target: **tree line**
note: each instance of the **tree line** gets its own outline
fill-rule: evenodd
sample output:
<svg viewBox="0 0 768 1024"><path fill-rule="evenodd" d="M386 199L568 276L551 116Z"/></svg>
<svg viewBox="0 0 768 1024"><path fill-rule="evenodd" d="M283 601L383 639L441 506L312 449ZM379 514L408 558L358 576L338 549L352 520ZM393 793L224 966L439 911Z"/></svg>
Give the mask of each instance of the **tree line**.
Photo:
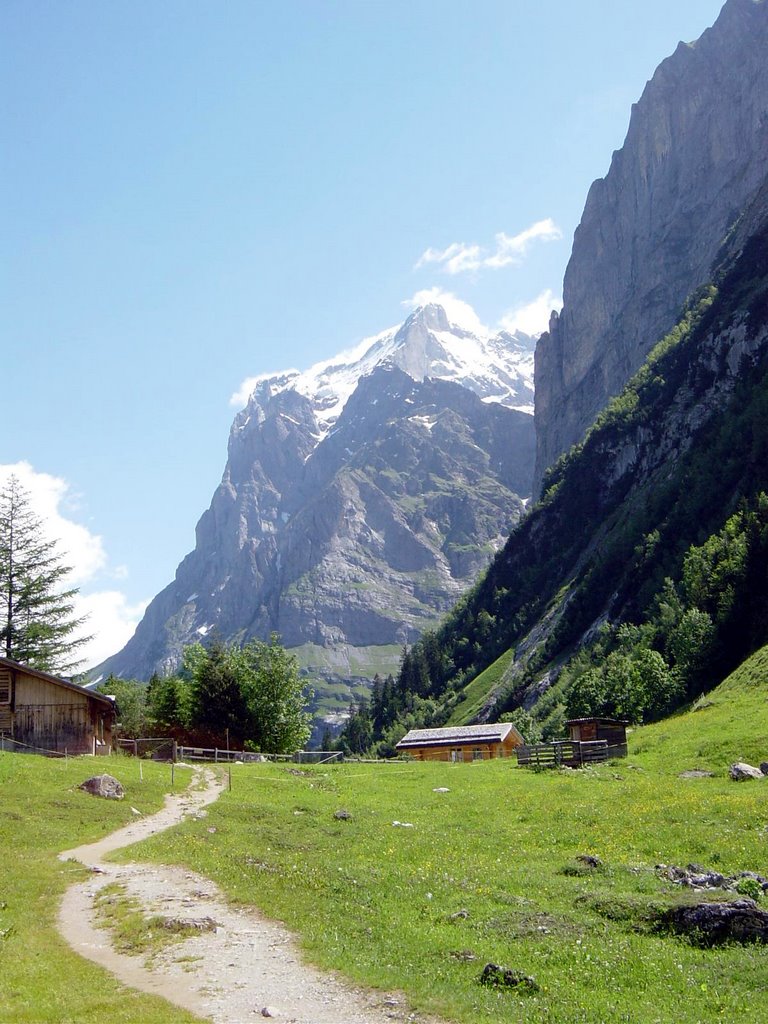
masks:
<svg viewBox="0 0 768 1024"><path fill-rule="evenodd" d="M297 660L280 645L278 634L273 634L268 642L253 640L241 646L227 645L215 638L207 648L199 643L185 647L181 671L169 676L153 675L149 683L110 676L98 686L101 692L115 697L119 734L126 737L157 735L171 736L183 744L275 753L289 753L301 748L310 735L310 716L305 708L312 695L299 676Z"/></svg>

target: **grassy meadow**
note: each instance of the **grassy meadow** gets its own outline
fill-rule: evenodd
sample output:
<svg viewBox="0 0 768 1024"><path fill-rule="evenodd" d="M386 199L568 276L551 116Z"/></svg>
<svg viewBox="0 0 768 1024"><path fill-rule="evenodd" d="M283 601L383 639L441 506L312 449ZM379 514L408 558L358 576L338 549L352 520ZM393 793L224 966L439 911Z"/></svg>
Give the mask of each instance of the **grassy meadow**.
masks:
<svg viewBox="0 0 768 1024"><path fill-rule="evenodd" d="M536 773L517 768L515 760L468 764L233 765L232 786L202 821L193 820L114 856L185 864L215 880L233 901L256 906L296 930L309 959L361 983L404 992L413 1007L454 1021L547 1024L709 1024L716 1021L768 1024L768 947L734 946L707 949L657 930L653 923L657 909L690 897L656 874L655 865L699 863L727 874L749 869L768 875L768 781L736 784L727 779L727 764L740 758L755 763L768 758L768 651L764 649L692 710L632 733L628 759L589 770ZM0 753L0 837L6 861L0 891L0 1022L181 1022L194 1018L159 1000L127 992L105 973L71 953L54 930L58 901L68 882L85 876L82 868L56 860L57 851L103 835L130 819L132 805L145 813L159 807L170 780L168 767L143 761L144 782L133 759L53 761ZM487 961L533 976L538 991L489 990L477 982ZM128 798L120 804L92 799L75 786L95 770L109 770L125 784ZM134 916L117 902L118 926L133 943ZM712 770L713 777L679 778L681 770ZM601 858L594 870L576 858L586 853Z"/></svg>
<svg viewBox="0 0 768 1024"><path fill-rule="evenodd" d="M0 1021L4 1024L94 1024L143 1021L147 1024L185 1024L199 1019L158 999L126 990L105 972L71 952L56 931L55 922L61 897L68 884L88 876L86 870L73 863L60 863L56 857L60 851L104 836L132 819L132 805L145 814L159 809L170 786L169 766L142 762L143 779L139 779L139 762L126 757L57 760L0 752L0 846L3 868L0 883ZM88 776L105 771L116 776L126 788L126 799L120 802L97 799L76 788ZM180 783L177 775L177 789L188 782L188 772Z"/></svg>
<svg viewBox="0 0 768 1024"><path fill-rule="evenodd" d="M705 949L652 928L653 911L687 896L655 873L654 865L699 863L727 874L749 869L768 875L768 782L732 783L726 773L731 760L768 758L768 652L761 652L695 710L632 734L629 759L589 770L535 773L517 768L514 760L469 764L350 764L329 767L235 766L232 792L225 794L203 823L192 822L132 849L130 855L186 864L216 880L233 900L254 905L298 931L309 959L364 983L405 992L413 1006L458 1021L663 1024L745 1020L768 1023L768 948L756 946ZM488 990L477 983L484 963L491 961L535 977L539 992ZM714 777L681 779L678 772L694 768L714 771ZM592 871L575 858L585 853L599 856L603 865ZM349 820L336 819L338 810L349 811Z"/></svg>

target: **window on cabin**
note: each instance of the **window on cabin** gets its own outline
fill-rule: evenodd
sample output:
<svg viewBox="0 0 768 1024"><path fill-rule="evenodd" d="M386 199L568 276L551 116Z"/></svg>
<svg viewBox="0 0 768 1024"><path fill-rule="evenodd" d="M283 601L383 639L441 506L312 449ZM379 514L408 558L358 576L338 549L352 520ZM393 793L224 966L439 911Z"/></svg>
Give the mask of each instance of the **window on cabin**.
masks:
<svg viewBox="0 0 768 1024"><path fill-rule="evenodd" d="M472 760L483 760L483 750L477 747L472 749Z"/></svg>
<svg viewBox="0 0 768 1024"><path fill-rule="evenodd" d="M464 760L463 751L460 747L455 749L451 750L451 762L461 762Z"/></svg>
<svg viewBox="0 0 768 1024"><path fill-rule="evenodd" d="M9 670L0 670L0 704L10 704L11 698L11 675Z"/></svg>

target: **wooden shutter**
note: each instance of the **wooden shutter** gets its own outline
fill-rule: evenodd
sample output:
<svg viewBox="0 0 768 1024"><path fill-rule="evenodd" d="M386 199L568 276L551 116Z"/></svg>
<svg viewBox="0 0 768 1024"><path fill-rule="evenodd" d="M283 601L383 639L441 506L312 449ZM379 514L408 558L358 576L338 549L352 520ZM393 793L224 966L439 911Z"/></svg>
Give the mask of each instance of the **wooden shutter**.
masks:
<svg viewBox="0 0 768 1024"><path fill-rule="evenodd" d="M0 669L0 704L10 704L11 700L11 672L7 669Z"/></svg>

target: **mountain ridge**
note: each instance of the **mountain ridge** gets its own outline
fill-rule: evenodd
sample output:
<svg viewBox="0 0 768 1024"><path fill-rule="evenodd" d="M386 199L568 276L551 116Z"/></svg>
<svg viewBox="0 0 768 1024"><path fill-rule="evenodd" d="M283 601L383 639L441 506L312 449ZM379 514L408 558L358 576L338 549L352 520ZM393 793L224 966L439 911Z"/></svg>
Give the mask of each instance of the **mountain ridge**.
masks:
<svg viewBox="0 0 768 1024"><path fill-rule="evenodd" d="M286 646L297 653L315 688L328 696L325 709L345 710L356 688L363 692L375 670L396 671L402 646L436 623L486 563L524 511L533 469L533 416L508 405L527 404L533 341L525 336L473 332L451 323L441 306L416 309L400 328L385 332L347 356L316 365L299 380L292 373L271 375L256 382L244 409L236 415L229 436L227 466L210 506L197 523L195 549L180 563L175 580L152 601L128 646L93 671L140 678L176 670L184 645L203 639L215 629L223 639L237 642L278 632ZM494 354L503 348L505 362Z"/></svg>

